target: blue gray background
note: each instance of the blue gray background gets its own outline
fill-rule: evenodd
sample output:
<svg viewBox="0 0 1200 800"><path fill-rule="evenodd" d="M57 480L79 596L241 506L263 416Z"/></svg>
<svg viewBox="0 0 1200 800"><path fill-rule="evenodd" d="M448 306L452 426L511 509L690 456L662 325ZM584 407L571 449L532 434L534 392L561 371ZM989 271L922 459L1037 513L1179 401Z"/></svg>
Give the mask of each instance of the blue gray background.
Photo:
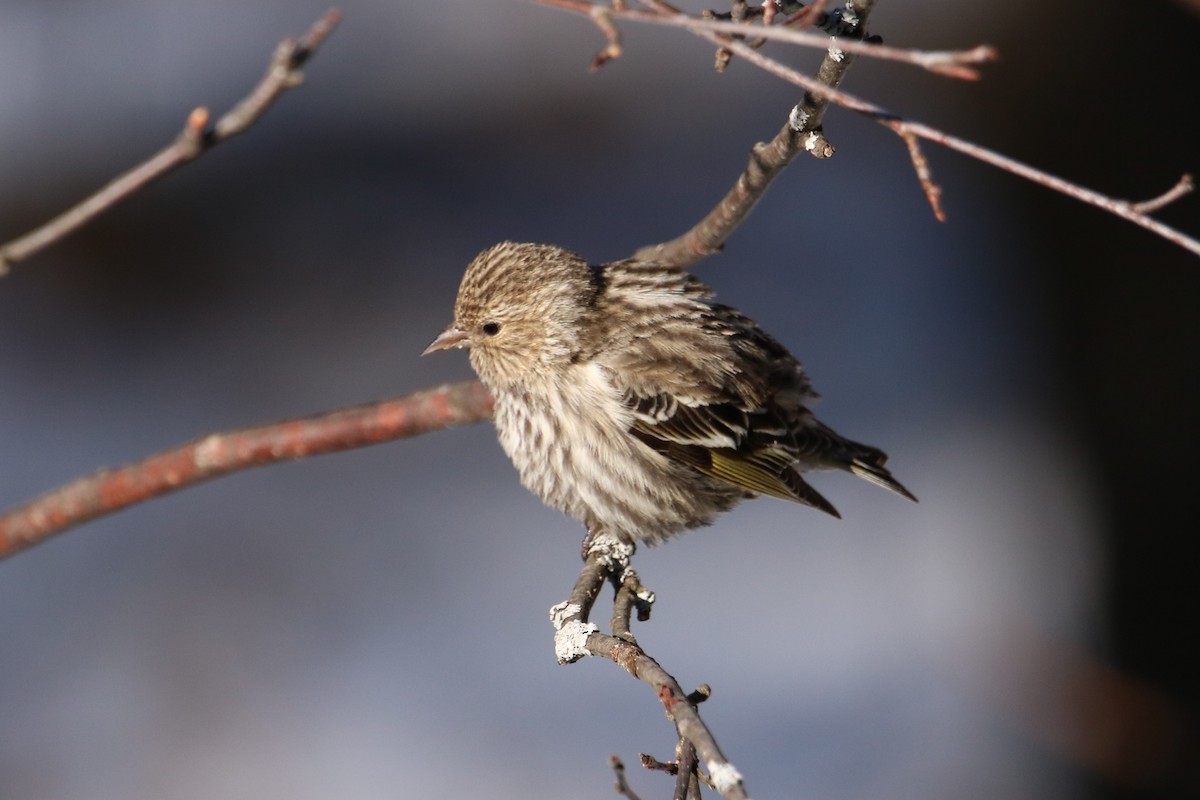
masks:
<svg viewBox="0 0 1200 800"><path fill-rule="evenodd" d="M755 797L934 798L1169 797L1196 783L1186 770L1197 711L1194 566L1185 556L1196 518L1200 261L1137 228L931 145L927 146L950 219L934 222L898 139L871 122L835 110L826 121L837 158L798 161L700 276L794 349L824 396L820 415L843 433L884 447L919 506L840 475L815 479L845 520L765 499L636 560L660 602L637 636L686 686L713 685L704 713ZM344 22L308 68L308 81L256 126L0 281L0 505L16 505L74 477L212 432L358 403L470 376L463 355L417 356L448 319L461 270L477 251L502 238L556 242L602 262L679 233L711 206L742 168L749 145L777 131L798 91L742 63L714 75L709 47L682 33L625 25L627 55L594 75L585 69L600 40L587 20L517 1L347 2ZM0 798L172 798L613 797L607 756L621 754L642 797L665 797L668 780L636 768L638 751L671 758L672 732L651 692L606 661L556 667L546 613L574 581L582 531L523 491L485 424L378 447L243 473L99 520L0 565ZM1004 55L979 84L954 83L901 65L859 61L845 88L893 109L1118 196L1148 198L1196 167L1196 14L1175 3L881 2L871 26L890 43L935 49L993 43ZM326 7L316 2L2 0L0 4L0 239L40 223L173 138L194 105L223 111L257 80L281 35L302 32ZM1165 221L1200 232L1195 198L1161 213ZM807 71L821 55L775 50ZM1134 710L1107 724L1125 694Z"/></svg>

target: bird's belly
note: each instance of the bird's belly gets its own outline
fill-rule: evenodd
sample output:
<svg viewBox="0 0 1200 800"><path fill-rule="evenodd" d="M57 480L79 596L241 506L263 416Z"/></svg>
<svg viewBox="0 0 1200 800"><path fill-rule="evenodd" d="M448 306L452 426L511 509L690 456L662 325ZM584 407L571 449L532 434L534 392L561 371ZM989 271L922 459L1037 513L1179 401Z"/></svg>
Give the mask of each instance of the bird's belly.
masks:
<svg viewBox="0 0 1200 800"><path fill-rule="evenodd" d="M593 408L585 409L586 399L497 397L495 419L500 443L518 470L522 484L549 505L583 522L589 530L605 529L630 542L657 543L678 532L710 523L716 513L729 509L746 495L709 479L686 467L669 461L631 436L622 415L599 399Z"/></svg>

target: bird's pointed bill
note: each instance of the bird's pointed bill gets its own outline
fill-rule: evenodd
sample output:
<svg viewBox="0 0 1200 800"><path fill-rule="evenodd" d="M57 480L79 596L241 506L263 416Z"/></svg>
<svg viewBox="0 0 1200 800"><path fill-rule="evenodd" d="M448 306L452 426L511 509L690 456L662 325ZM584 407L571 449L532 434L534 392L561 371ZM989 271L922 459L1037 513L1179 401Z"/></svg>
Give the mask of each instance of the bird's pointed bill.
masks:
<svg viewBox="0 0 1200 800"><path fill-rule="evenodd" d="M468 334L455 326L451 325L435 338L431 344L422 352L422 356L438 351L464 346L468 338Z"/></svg>

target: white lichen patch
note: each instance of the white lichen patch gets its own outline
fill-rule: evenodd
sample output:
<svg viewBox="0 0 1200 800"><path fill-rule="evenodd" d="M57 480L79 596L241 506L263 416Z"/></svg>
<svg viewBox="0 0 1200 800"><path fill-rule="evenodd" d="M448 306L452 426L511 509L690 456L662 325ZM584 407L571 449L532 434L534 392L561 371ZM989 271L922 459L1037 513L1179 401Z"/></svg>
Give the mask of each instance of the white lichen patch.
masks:
<svg viewBox="0 0 1200 800"><path fill-rule="evenodd" d="M587 556L596 555L602 559L602 563L613 564L623 567L627 567L636 550L635 546L624 542L619 538L611 533L603 532L594 536L589 543Z"/></svg>
<svg viewBox="0 0 1200 800"><path fill-rule="evenodd" d="M743 777L739 771L728 762L720 763L713 761L708 761L706 766L714 787L719 794L724 795L732 788L742 783Z"/></svg>
<svg viewBox="0 0 1200 800"><path fill-rule="evenodd" d="M556 630L561 630L564 624L564 620L579 615L582 610L581 605L563 601L551 607L549 614L552 624Z"/></svg>
<svg viewBox="0 0 1200 800"><path fill-rule="evenodd" d="M562 625L555 635L555 655L559 664L571 663L591 654L586 645L587 639L592 633L598 632L598 627L593 623L587 623L577 620L573 620Z"/></svg>
<svg viewBox="0 0 1200 800"><path fill-rule="evenodd" d="M791 111L788 118L788 123L792 130L797 131L803 130L810 120L810 114L798 105L795 105Z"/></svg>

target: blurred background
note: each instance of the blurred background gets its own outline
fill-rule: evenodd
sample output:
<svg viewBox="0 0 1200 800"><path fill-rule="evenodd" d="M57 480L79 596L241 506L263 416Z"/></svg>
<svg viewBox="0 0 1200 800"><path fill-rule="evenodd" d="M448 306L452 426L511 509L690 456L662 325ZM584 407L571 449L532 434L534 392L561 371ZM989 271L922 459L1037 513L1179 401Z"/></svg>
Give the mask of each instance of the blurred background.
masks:
<svg viewBox="0 0 1200 800"><path fill-rule="evenodd" d="M825 123L837 157L797 160L723 252L696 272L796 352L824 396L819 415L844 434L883 447L918 506L841 475L814 479L845 519L762 499L636 560L660 601L638 638L686 686L713 685L704 714L754 796L844 798L1163 798L1196 795L1198 683L1196 565L1200 260L1122 221L930 145L949 220L934 222L899 141L877 124L834 110ZM417 357L449 318L461 270L476 252L502 238L555 242L602 262L681 233L714 203L743 167L749 146L777 132L799 92L740 61L715 75L710 47L679 31L624 25L626 56L589 75L600 37L587 20L516 0L344 1L344 21L307 69L308 80L255 126L0 280L0 506L17 505L72 478L209 433L382 398L471 375L462 353ZM227 477L90 524L0 564L0 798L58 798L613 797L609 754L622 756L642 797L667 797L670 780L636 767L639 750L671 759L674 736L651 692L606 661L556 667L546 609L565 597L576 575L581 529L524 492L486 424ZM881 1L870 26L891 44L938 50L991 42L1003 55L978 84L955 83L905 66L859 60L845 85L850 92L1117 197L1148 199L1197 168L1198 11L1184 2ZM0 4L0 240L22 235L167 143L197 104L221 113L251 88L283 34L301 34L327 7L308 0L3 0ZM1196 236L1200 201L1189 197L1158 216ZM820 53L771 51L810 71Z"/></svg>

